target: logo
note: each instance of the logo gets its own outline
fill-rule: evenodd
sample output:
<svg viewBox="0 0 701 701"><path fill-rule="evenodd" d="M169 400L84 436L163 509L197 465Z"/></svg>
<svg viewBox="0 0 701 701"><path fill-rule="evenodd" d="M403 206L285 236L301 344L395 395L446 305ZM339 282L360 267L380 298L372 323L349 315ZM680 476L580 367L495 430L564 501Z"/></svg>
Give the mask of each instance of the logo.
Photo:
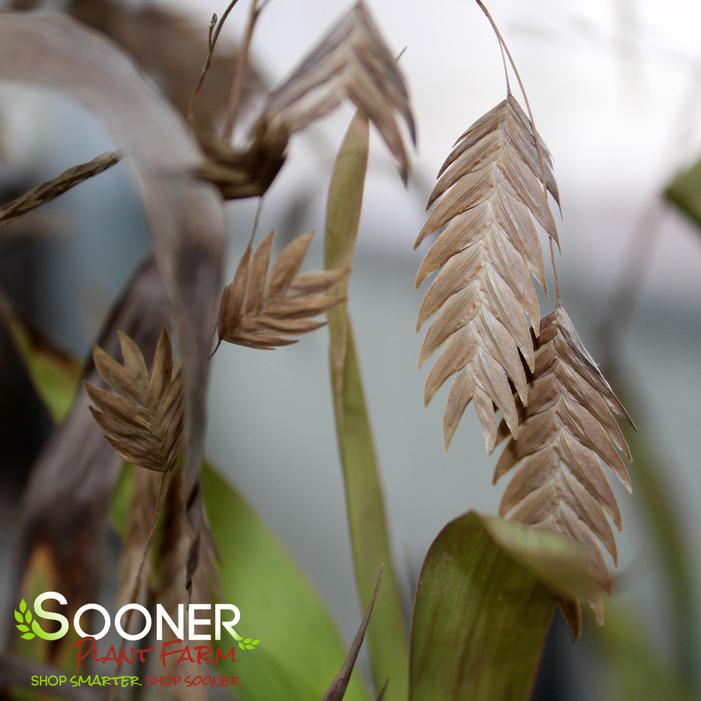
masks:
<svg viewBox="0 0 701 701"><path fill-rule="evenodd" d="M102 605L95 603L82 604L70 618L59 611L68 605L68 600L59 592L49 591L38 594L30 607L24 597L14 611L15 625L22 639L54 641L71 634L76 674L38 674L31 677L32 687L133 686L158 687L185 686L218 687L237 686L242 683L236 673L237 652L243 650L245 655L259 646L261 640L240 635L236 629L242 617L238 607L229 603L202 604L198 603L180 604L170 610L158 602L150 609L138 603L124 604L113 615ZM110 633L122 638L121 644L100 641ZM111 673L82 673L85 663L90 663L91 669L104 670ZM151 669L160 673L141 676L140 671L150 662ZM208 675L207 669L217 673Z"/></svg>
<svg viewBox="0 0 701 701"><path fill-rule="evenodd" d="M89 638L96 641L102 639L113 629L125 641L139 641L154 633L154 639L159 642L169 639L200 641L220 641L228 636L237 644L239 649L247 651L253 650L261 643L259 639L241 636L235 629L241 618L241 613L237 606L227 603L205 604L177 604L173 618L163 604L157 603L153 612L137 602L125 604L112 616L106 608L96 603L84 604L77 609L71 621L64 615L46 609L45 604L51 600L64 607L68 604L67 598L58 592L49 591L38 595L30 608L24 598L20 602L18 608L14 610L15 626L24 640L31 640L37 637L49 641L61 639L72 630L80 638ZM97 622L94 630L86 630L86 614L93 614ZM58 629L48 633L42 626L40 620L58 623ZM136 621L135 632L125 630L132 620Z"/></svg>
<svg viewBox="0 0 701 701"><path fill-rule="evenodd" d="M39 627L34 618L33 612L28 607L24 598L20 601L18 609L14 609L14 615L16 628L20 631L22 639L31 640L37 637L47 640L51 639L50 635L46 633Z"/></svg>

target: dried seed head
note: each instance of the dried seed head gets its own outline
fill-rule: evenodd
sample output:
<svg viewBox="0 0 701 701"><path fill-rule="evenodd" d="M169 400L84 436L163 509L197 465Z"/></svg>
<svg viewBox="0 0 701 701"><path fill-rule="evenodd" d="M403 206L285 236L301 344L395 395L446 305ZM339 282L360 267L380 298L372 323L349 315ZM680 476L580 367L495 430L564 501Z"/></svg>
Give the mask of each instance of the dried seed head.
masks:
<svg viewBox="0 0 701 701"><path fill-rule="evenodd" d="M399 125L397 115L404 119L412 140L416 143L416 131L405 81L393 56L364 4L360 1L340 20L282 84L269 95L249 135L246 149L234 149L225 141L204 137L200 138L208 160L198 170L198 176L216 184L225 198L232 199L259 196L265 193L284 163L287 145L290 136L332 112L348 99L374 123L397 162L402 178L406 182L409 170L409 160Z"/></svg>
<svg viewBox="0 0 701 701"><path fill-rule="evenodd" d="M85 388L93 404L91 410L97 422L105 432L107 440L125 460L135 465L159 472L166 472L174 469L182 443L182 386L180 369L174 366L169 334L164 330L158 340L150 375L140 349L126 334L120 332L119 336L123 362L119 363L97 346L93 350L93 359L98 373L109 389L105 390L85 382Z"/></svg>
<svg viewBox="0 0 701 701"><path fill-rule="evenodd" d="M338 304L342 298L328 294L350 272L346 269L298 274L300 267L313 237L313 232L298 237L284 249L271 267L272 248L275 232L271 231L254 253L249 246L240 262L232 283L225 288L220 305L219 322L219 339L230 343L262 349L270 349L295 343L294 337L320 328L326 322L316 318Z"/></svg>
<svg viewBox="0 0 701 701"><path fill-rule="evenodd" d="M450 376L454 378L444 419L444 442L447 449L467 405L474 400L489 453L497 442L496 408L502 413L509 431L518 436L518 415L511 384L524 405L527 401L526 375L521 357L532 370L534 357L531 329L536 337L539 333L540 311L532 276L545 288L547 282L536 222L556 241L557 231L545 194L544 185L557 201L558 192L550 167L550 155L516 100L510 95L463 133L443 166L427 206L434 206L416 241L416 247L431 233L442 231L423 259L415 280L418 287L430 274L439 271L424 297L417 322L418 327L435 314L421 348L420 365L439 348L443 348L425 383L426 404ZM538 150L545 156L545 174L539 162Z"/></svg>
<svg viewBox="0 0 701 701"><path fill-rule="evenodd" d="M615 563L617 559L615 539L608 519L621 529L620 509L599 463L605 464L630 492L630 478L622 457L631 460L630 450L617 422L617 418L632 424L630 417L582 344L565 310L560 306L544 318L535 356L535 369L528 393L528 406L523 409L518 440L512 437L504 448L495 470L494 481L510 470L516 469L499 506L501 515L533 526L550 530L581 543L589 553L593 568L603 581L608 580L608 571L598 544L603 544ZM599 617L602 612L600 600L591 604Z"/></svg>
<svg viewBox="0 0 701 701"><path fill-rule="evenodd" d="M392 54L364 3L359 1L308 55L286 81L270 95L264 108L264 116L273 128L281 125L290 133L297 132L335 109L347 98L374 123L397 162L404 181L408 177L409 161L395 115L399 113L405 121L413 142L416 143L416 131L405 81Z"/></svg>

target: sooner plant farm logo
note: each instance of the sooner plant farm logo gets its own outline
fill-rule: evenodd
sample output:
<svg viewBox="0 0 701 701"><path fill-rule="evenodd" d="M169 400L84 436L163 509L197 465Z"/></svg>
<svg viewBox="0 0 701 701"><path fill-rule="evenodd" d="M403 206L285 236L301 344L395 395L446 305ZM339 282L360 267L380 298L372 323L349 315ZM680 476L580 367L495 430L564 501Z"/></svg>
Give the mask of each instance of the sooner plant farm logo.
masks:
<svg viewBox="0 0 701 701"><path fill-rule="evenodd" d="M126 604L119 609L113 619L105 607L95 603L88 603L78 608L73 617L73 629L79 637L99 640L108 634L113 625L119 636L128 641L136 641L146 638L152 631L155 621L156 641L163 641L166 629L177 639L221 641L223 631L231 636L241 650L253 650L261 643L259 639L241 637L235 630L241 615L238 607L232 604L178 604L175 621L162 604L156 604L154 617L146 607L136 603ZM68 618L62 614L45 610L44 603L52 600L64 606L68 603L66 597L57 592L44 592L36 597L31 609L24 598L20 601L18 608L14 610L15 624L23 639L30 640L36 637L50 641L57 640L68 634L70 627ZM102 619L102 626L98 631L87 632L81 622L84 615L92 611ZM125 622L135 613L140 614L143 620L142 629L134 634L124 630ZM46 632L39 623L38 619L57 622L59 626L55 632ZM200 631L201 627L214 626L214 635Z"/></svg>
<svg viewBox="0 0 701 701"><path fill-rule="evenodd" d="M22 639L58 640L72 633L75 640L71 643L76 649L75 664L79 671L86 660L95 665L109 665L121 673L133 665L140 669L153 658L153 664L167 674L146 676L72 675L32 675L32 686L95 685L171 686L182 684L189 686L231 686L240 684L238 677L182 673L178 671L184 664L189 670L226 665L230 671L238 651L255 651L261 640L242 636L235 630L241 619L239 607L228 603L202 604L197 603L179 604L170 612L159 602L150 610L139 603L129 603L120 607L113 615L99 603L88 603L80 606L70 618L56 610L68 606L67 598L58 592L49 591L38 595L30 607L24 597L14 611L15 625ZM121 644L99 644L110 632L122 638Z"/></svg>

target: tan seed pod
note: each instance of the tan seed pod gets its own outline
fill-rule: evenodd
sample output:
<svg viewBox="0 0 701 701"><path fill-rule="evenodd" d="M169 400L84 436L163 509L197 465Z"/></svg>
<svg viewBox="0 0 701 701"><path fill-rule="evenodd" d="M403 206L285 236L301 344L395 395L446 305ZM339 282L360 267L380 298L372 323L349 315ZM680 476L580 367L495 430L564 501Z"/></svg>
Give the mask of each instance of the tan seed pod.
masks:
<svg viewBox="0 0 701 701"><path fill-rule="evenodd" d="M396 161L404 182L408 178L409 160L397 117L404 120L412 140L416 143L416 131L405 81L392 54L364 3L359 1L337 23L282 84L268 96L248 135L247 145L243 148L234 148L226 141L201 135L200 140L208 160L197 169L197 176L215 184L227 200L264 195L284 163L289 137L337 109L346 100L350 100L376 127Z"/></svg>
<svg viewBox="0 0 701 701"><path fill-rule="evenodd" d="M621 530L621 516L617 501L601 467L605 464L630 492L631 481L623 459L631 460L630 450L617 422L619 418L633 425L630 417L582 344L565 310L558 305L555 310L543 319L541 333L538 339L533 377L528 389L528 406L522 410L521 429L517 440L512 437L506 445L495 468L494 482L510 470L514 473L501 501L500 514L532 526L549 530L581 543L589 553L593 568L603 581L609 581L608 570L600 548L601 543L616 564L617 550L609 519ZM601 601L592 602L597 617L602 615Z"/></svg>
<svg viewBox="0 0 701 701"><path fill-rule="evenodd" d="M500 410L513 437L518 436L518 414L510 384L514 386L522 404L527 402L527 382L521 357L532 370L534 358L532 335L539 334L540 312L533 276L546 289L546 277L536 223L557 241L557 231L545 193L546 188L557 202L559 196L552 171L550 155L515 98L511 95L476 122L462 135L441 169L427 206L433 208L414 246L435 232L441 232L423 260L416 277L417 288L430 275L438 271L422 302L416 328L434 316L421 349L419 366L438 349L442 350L426 381L425 400L426 404L449 378L454 378L444 419L444 443L447 449L467 405L474 400L489 453L497 443L496 409Z"/></svg>
<svg viewBox="0 0 701 701"><path fill-rule="evenodd" d="M315 330L325 325L325 321L315 318L339 304L341 298L326 294L349 274L348 269L302 273L298 273L314 234L308 233L298 237L283 250L271 267L272 248L275 234L272 230L265 238L255 252L249 247L242 257L232 283L225 288L221 300L219 318L219 337L221 341L262 349L270 349L296 343L296 336Z"/></svg>
<svg viewBox="0 0 701 701"><path fill-rule="evenodd" d="M288 79L269 96L263 111L263 118L274 128L281 124L290 133L295 133L334 110L347 98L374 123L398 163L402 177L406 180L409 168L408 159L395 114L399 113L407 124L412 140L416 141L415 127L406 85L395 58L387 46L369 11L363 2L357 2L306 57Z"/></svg>
<svg viewBox="0 0 701 701"><path fill-rule="evenodd" d="M180 369L174 365L169 334L164 330L159 338L150 374L139 347L124 332L119 334L123 363L119 363L97 346L93 349L93 358L97 371L109 389L105 390L85 382L85 388L93 404L91 410L97 422L105 432L107 440L124 459L134 465L160 472L168 472L174 468L182 445L183 412L182 407L182 385Z"/></svg>
<svg viewBox="0 0 701 701"><path fill-rule="evenodd" d="M16 199L0 207L0 229L17 218L57 198L74 187L91 178L96 176L120 162L121 157L118 152L112 151L101 154L92 160L69 168L56 177L33 188Z"/></svg>

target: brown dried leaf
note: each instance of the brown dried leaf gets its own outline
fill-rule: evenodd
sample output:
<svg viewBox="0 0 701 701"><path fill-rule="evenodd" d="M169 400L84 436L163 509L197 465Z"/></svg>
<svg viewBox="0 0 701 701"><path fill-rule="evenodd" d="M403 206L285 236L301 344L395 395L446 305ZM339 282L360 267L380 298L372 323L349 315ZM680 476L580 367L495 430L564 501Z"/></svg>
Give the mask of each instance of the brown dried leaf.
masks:
<svg viewBox="0 0 701 701"><path fill-rule="evenodd" d="M601 462L609 467L630 492L630 477L620 454L630 462L630 451L617 423L617 418L632 423L628 414L580 341L566 311L560 305L543 320L535 357L535 369L528 391L528 407L522 410L521 429L518 440L512 437L506 445L495 469L494 481L510 470L516 468L500 504L500 514L532 526L546 529L580 542L589 553L592 566L603 582L608 579L608 570L600 549L601 543L616 563L617 550L609 519L621 530L621 518L618 504L601 467ZM592 606L599 617L602 611L601 601L592 601Z"/></svg>
<svg viewBox="0 0 701 701"><path fill-rule="evenodd" d="M158 600L162 602L173 615L177 612L177 604L188 602L188 593L185 587L185 575L189 551L188 542L189 524L186 516L185 487L182 471L177 471L173 477L164 507L164 521L161 540L158 545L159 553ZM193 583L193 589L191 599L192 603L208 603L211 599L211 592L217 581L216 569L217 551L206 520L203 525L201 561Z"/></svg>
<svg viewBox="0 0 701 701"><path fill-rule="evenodd" d="M442 231L425 256L416 277L417 288L429 275L439 271L426 293L419 312L417 327L435 315L422 345L419 366L440 347L442 351L426 381L425 400L426 404L449 378L455 376L444 418L444 443L447 449L467 405L474 400L489 453L494 449L498 432L495 410L500 410L513 437L518 437L518 413L510 382L525 405L527 398L526 377L520 355L531 370L535 359L531 334L539 334L540 310L532 276L546 288L546 277L536 222L556 241L556 228L545 194L544 185L557 202L558 193L550 165L550 155L516 100L510 95L464 132L442 167L427 206L434 206L414 246L435 232ZM541 177L539 150L543 157L545 172Z"/></svg>
<svg viewBox="0 0 701 701"><path fill-rule="evenodd" d="M182 444L183 410L181 372L173 363L172 350L168 334L164 329L157 344L150 374L146 373L146 364L138 347L124 332L119 334L123 363L119 364L97 346L93 348L93 359L99 375L112 392L107 391L85 382L85 389L92 402L91 410L97 422L105 432L106 438L122 458L134 465L158 472L169 472L175 467Z"/></svg>
<svg viewBox="0 0 701 701"><path fill-rule="evenodd" d="M214 599L222 599L213 593L217 585L217 554L215 545L206 518L202 524L202 543L200 547L200 563L193 577L191 594L186 587L187 562L189 555L189 538L190 526L186 515L185 486L182 471L178 471L173 476L163 511L163 522L155 560L158 564L155 599L164 606L173 619L177 620L178 606L189 603L208 604ZM166 663L168 672L182 674L196 674L202 670L196 663L188 660L180 661L172 657ZM204 701L208 698L205 692L192 694L190 689L174 693L172 697L175 701ZM169 641L176 637L170 632L165 632Z"/></svg>
<svg viewBox="0 0 701 701"><path fill-rule="evenodd" d="M134 468L133 473L132 492L126 522L120 559L120 592L118 596L118 602L144 601L143 583L148 582L150 563L144 555L148 548L153 522L159 508L160 485L161 475L153 471ZM132 594L136 588L136 596L132 598Z"/></svg>
<svg viewBox="0 0 701 701"><path fill-rule="evenodd" d="M231 284L224 289L220 305L219 322L219 340L256 348L267 349L296 343L295 336L315 330L324 325L325 321L314 318L335 307L342 299L325 294L346 277L349 271L344 269L299 274L299 270L314 234L308 233L298 237L283 250L274 265L270 266L272 248L275 232L271 231L254 253L250 247L246 250Z"/></svg>

